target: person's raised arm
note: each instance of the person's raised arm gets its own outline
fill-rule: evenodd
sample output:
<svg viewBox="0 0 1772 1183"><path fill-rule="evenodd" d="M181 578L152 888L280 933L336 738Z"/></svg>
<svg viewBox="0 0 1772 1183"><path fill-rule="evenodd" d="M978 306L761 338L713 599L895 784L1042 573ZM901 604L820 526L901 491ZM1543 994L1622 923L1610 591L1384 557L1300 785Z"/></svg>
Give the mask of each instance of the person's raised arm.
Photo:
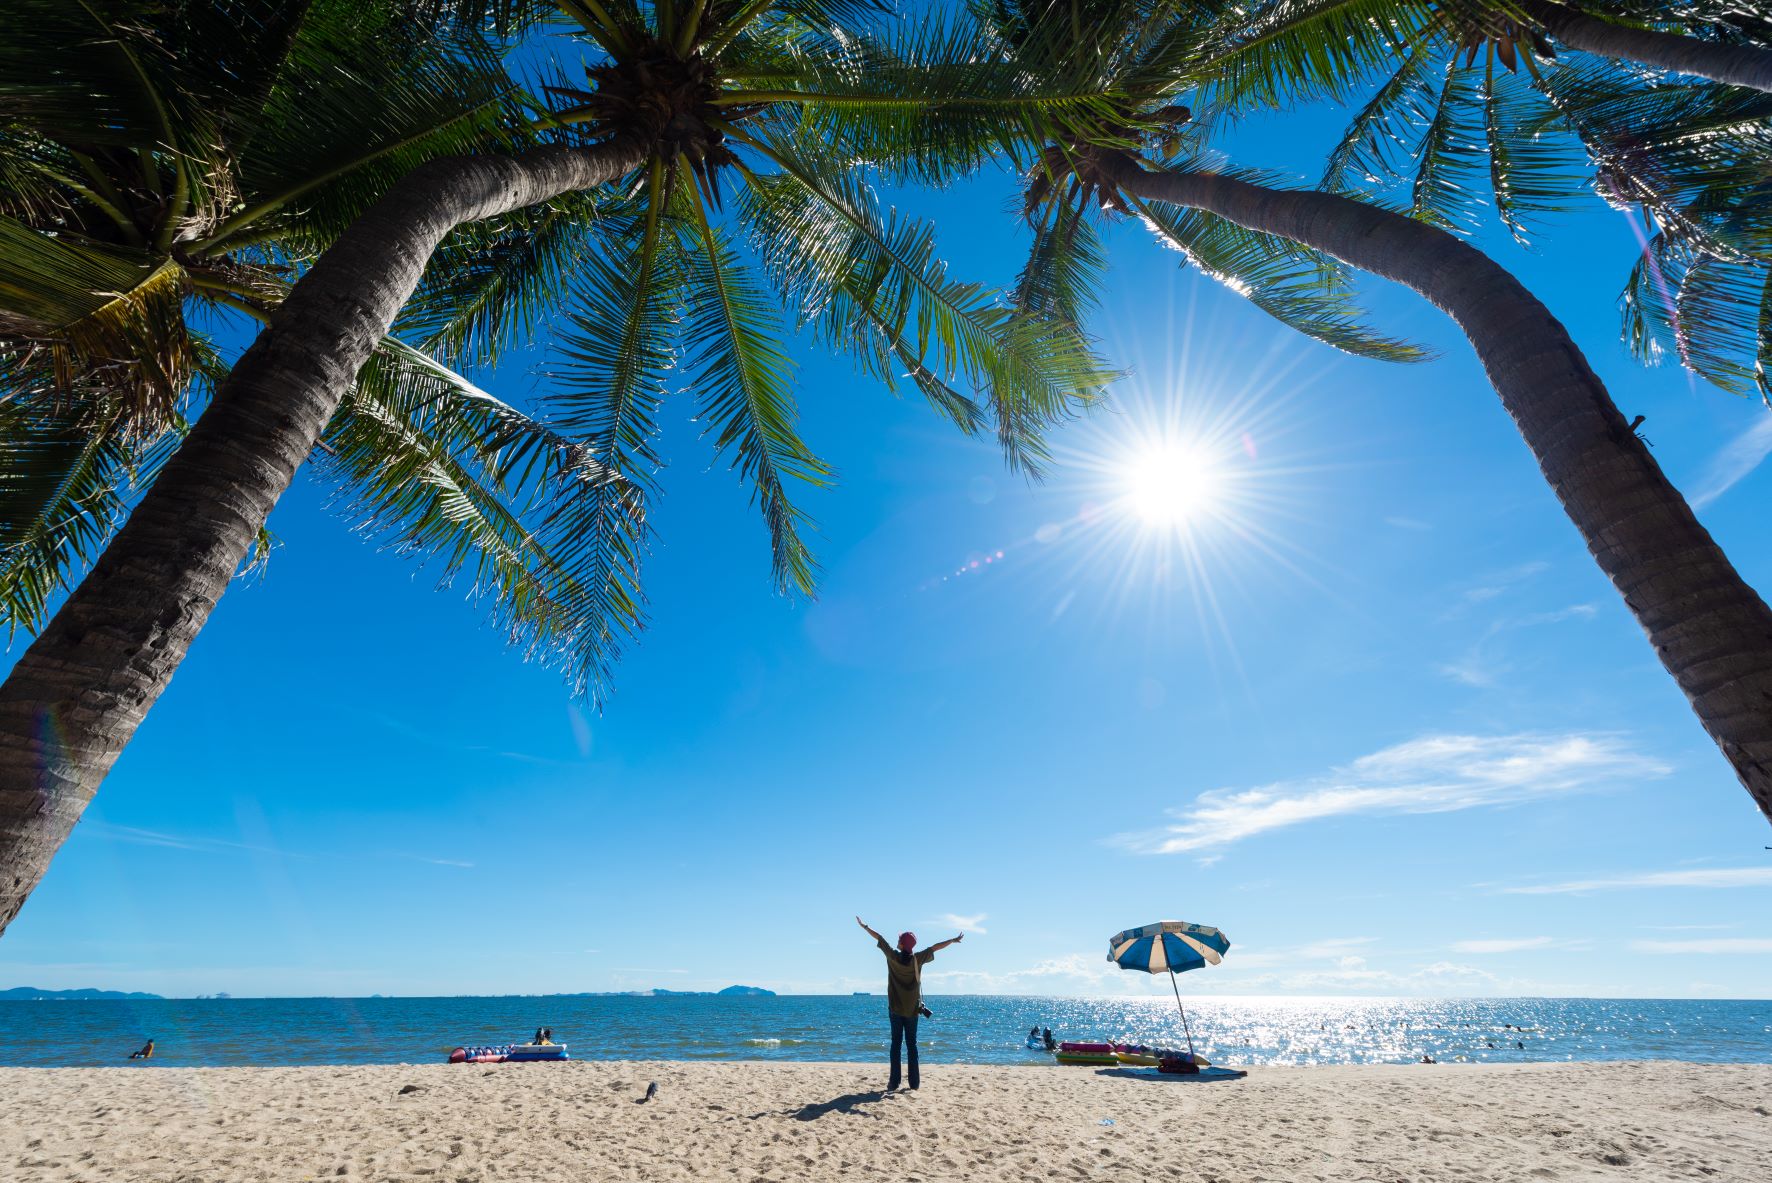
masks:
<svg viewBox="0 0 1772 1183"><path fill-rule="evenodd" d="M878 942L884 944L884 938L877 932L863 922L859 916L855 917L858 925L866 932Z"/></svg>
<svg viewBox="0 0 1772 1183"><path fill-rule="evenodd" d="M928 949L927 952L933 954L945 948L958 943L962 941L964 934L959 934L953 938L939 942Z"/></svg>

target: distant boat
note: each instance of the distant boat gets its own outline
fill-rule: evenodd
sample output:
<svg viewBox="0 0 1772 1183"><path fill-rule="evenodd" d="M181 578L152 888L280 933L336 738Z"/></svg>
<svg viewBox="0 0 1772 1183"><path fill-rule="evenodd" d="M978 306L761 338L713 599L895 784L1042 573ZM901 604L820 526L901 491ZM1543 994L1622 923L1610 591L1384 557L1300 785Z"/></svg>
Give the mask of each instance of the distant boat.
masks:
<svg viewBox="0 0 1772 1183"><path fill-rule="evenodd" d="M870 991L854 991L851 996L872 996Z"/></svg>

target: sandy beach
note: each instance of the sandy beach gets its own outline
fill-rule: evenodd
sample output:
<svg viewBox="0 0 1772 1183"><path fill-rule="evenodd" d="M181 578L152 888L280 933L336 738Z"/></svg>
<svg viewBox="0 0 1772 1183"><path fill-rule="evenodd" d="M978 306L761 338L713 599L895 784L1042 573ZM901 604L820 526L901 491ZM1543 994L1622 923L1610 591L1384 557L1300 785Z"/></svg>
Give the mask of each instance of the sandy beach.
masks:
<svg viewBox="0 0 1772 1183"><path fill-rule="evenodd" d="M1154 1167L1171 1178L1202 1181L1667 1179L1764 1180L1772 1170L1772 1065L1643 1064L1370 1066L1256 1070L1243 1080L1209 1083L1084 1069L933 1066L917 1094L879 1098L882 1072L851 1065L582 1061L567 1065L0 1070L0 1178L38 1183L349 1179L534 1180L1121 1180ZM656 1099L637 1101L656 1080Z"/></svg>

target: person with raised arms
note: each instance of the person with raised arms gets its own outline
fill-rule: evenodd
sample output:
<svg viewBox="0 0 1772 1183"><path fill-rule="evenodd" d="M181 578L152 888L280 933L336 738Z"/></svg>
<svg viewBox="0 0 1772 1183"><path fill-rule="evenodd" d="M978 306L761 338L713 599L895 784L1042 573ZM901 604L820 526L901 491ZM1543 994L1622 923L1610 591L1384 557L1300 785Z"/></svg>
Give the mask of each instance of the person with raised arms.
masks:
<svg viewBox="0 0 1772 1183"><path fill-rule="evenodd" d="M889 1083L885 1092L890 1095L899 1089L901 1077L901 1044L907 1051L909 1089L916 1090L920 1085L917 1040L918 1017L930 1013L922 1004L920 989L921 969L941 950L962 940L963 934L916 952L916 935L909 931L900 934L896 948L888 944L882 935L867 925L857 916L857 924L871 936L887 959L888 973L888 1001L891 1029L891 1054Z"/></svg>

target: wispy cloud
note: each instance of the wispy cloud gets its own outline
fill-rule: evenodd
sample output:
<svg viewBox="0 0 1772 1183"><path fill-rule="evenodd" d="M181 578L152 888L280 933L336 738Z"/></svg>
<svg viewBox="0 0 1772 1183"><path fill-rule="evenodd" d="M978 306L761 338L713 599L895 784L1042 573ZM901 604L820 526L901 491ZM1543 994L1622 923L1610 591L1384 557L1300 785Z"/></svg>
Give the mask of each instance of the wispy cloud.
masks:
<svg viewBox="0 0 1772 1183"><path fill-rule="evenodd" d="M349 853L298 850L262 843L248 843L196 835L183 835L94 821L82 823L79 833L105 840L195 853L232 854L238 852L273 855L281 858L300 859L361 859L366 857L421 862L433 865L467 869L476 866L471 861L431 856L407 852Z"/></svg>
<svg viewBox="0 0 1772 1183"><path fill-rule="evenodd" d="M1433 528L1431 524L1421 520L1404 516L1388 516L1383 519L1386 524L1398 529L1414 531L1428 531Z"/></svg>
<svg viewBox="0 0 1772 1183"><path fill-rule="evenodd" d="M80 834L118 842L194 852L211 853L238 851L273 854L290 857L311 857L267 845L246 843L200 836L174 834L95 821L82 824Z"/></svg>
<svg viewBox="0 0 1772 1183"><path fill-rule="evenodd" d="M1727 888L1772 886L1772 867L1750 867L1746 868L1720 868L1651 872L1567 881L1547 884L1510 886L1499 889L1504 893L1533 895L1548 894L1574 894L1597 891L1664 887Z"/></svg>
<svg viewBox="0 0 1772 1183"><path fill-rule="evenodd" d="M1700 509L1712 504L1737 483L1754 471L1772 450L1772 414L1758 414L1749 427L1715 454L1697 479L1695 489L1689 499L1693 507Z"/></svg>
<svg viewBox="0 0 1772 1183"><path fill-rule="evenodd" d="M965 915L946 913L935 917L941 924L967 934L985 935L987 930L982 926L984 921L989 918L987 914Z"/></svg>
<svg viewBox="0 0 1772 1183"><path fill-rule="evenodd" d="M1772 953L1772 938L1707 938L1669 941L1632 941L1630 947L1632 951L1651 954L1749 954Z"/></svg>
<svg viewBox="0 0 1772 1183"><path fill-rule="evenodd" d="M1295 965L1301 962L1320 961L1333 961L1339 963L1365 960L1356 953L1369 951L1377 937L1350 937L1325 938L1302 945L1277 948L1240 949L1235 951L1234 968L1245 969Z"/></svg>
<svg viewBox="0 0 1772 1183"><path fill-rule="evenodd" d="M1561 623L1570 620L1589 620L1597 614L1597 606L1591 603L1581 603L1556 610L1502 618L1492 622L1461 658L1437 666L1439 673L1463 684L1480 688L1494 687L1512 668L1510 664L1496 657L1493 652L1493 643L1504 634L1524 629Z"/></svg>
<svg viewBox="0 0 1772 1183"><path fill-rule="evenodd" d="M1641 925L1640 928L1650 931L1672 932L1685 931L1720 931L1738 927L1736 924L1682 924L1680 925Z"/></svg>
<svg viewBox="0 0 1772 1183"><path fill-rule="evenodd" d="M1454 942L1451 947L1453 951L1466 954L1501 954L1554 947L1557 943L1553 938L1546 936L1503 939L1473 939Z"/></svg>
<svg viewBox="0 0 1772 1183"><path fill-rule="evenodd" d="M1216 848L1271 830L1339 816L1437 813L1509 804L1539 797L1596 789L1620 779L1663 775L1670 770L1658 761L1631 751L1621 737L1609 734L1517 735L1499 736L1432 735L1387 748L1321 775L1246 789L1220 789L1201 793L1190 806L1172 811L1175 822L1157 830L1120 836L1118 843L1140 853L1169 854Z"/></svg>
<svg viewBox="0 0 1772 1183"><path fill-rule="evenodd" d="M1540 560L1534 560L1485 575L1475 584L1464 589L1460 597L1463 603L1469 605L1483 602L1499 597L1516 585L1531 579L1548 570L1551 564Z"/></svg>

